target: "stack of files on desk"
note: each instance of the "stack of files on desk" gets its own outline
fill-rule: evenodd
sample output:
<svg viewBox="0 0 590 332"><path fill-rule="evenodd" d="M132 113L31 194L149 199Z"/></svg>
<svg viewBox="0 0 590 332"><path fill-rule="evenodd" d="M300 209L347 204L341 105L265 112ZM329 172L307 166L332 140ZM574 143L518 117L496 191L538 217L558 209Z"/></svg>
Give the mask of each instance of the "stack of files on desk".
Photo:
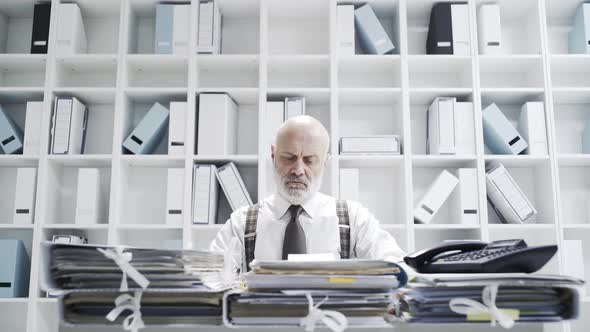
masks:
<svg viewBox="0 0 590 332"><path fill-rule="evenodd" d="M341 137L340 142L340 154L392 154L399 155L401 152L401 143L399 135L367 135L365 136L345 137Z"/></svg>
<svg viewBox="0 0 590 332"><path fill-rule="evenodd" d="M197 48L197 53L210 54L220 54L221 52L222 37L221 33L222 25L222 18L217 1L211 0L199 0L199 14L198 25Z"/></svg>
<svg viewBox="0 0 590 332"><path fill-rule="evenodd" d="M470 102L458 102L455 97L437 97L431 104L427 112L427 140L426 149L427 153L432 155L453 154L475 154L475 140L474 119L473 104Z"/></svg>
<svg viewBox="0 0 590 332"><path fill-rule="evenodd" d="M528 199L524 193L510 174L502 164L498 162L491 162L486 167L486 181L487 197L490 204L497 214L500 219L503 223L517 224L534 223L537 211Z"/></svg>
<svg viewBox="0 0 590 332"><path fill-rule="evenodd" d="M147 289L143 291L141 302L141 313L143 322L146 326L177 327L189 327L197 325L222 325L222 304L223 292L209 292L180 289ZM105 318L114 307L115 300L121 293L110 290L99 290L93 291L81 290L67 292L60 301L62 307L61 318L64 326L89 327L110 326L117 325L121 326L126 315L120 315L113 323Z"/></svg>
<svg viewBox="0 0 590 332"><path fill-rule="evenodd" d="M22 152L23 148L23 134L22 130L9 115L5 111L1 104L0 107L0 150L5 154L16 154Z"/></svg>
<svg viewBox="0 0 590 332"><path fill-rule="evenodd" d="M465 298L482 303L482 292L485 287L494 284L499 285L497 296L494 303L500 311L512 317L516 322L552 322L577 318L579 307L578 287L584 283L582 280L570 277L555 275L512 273L500 274L421 274L405 288L400 290L396 295L396 300L388 318L401 321L417 323L458 323L462 322L477 323L490 323L490 314L462 314L451 311L449 303L453 298Z"/></svg>
<svg viewBox="0 0 590 332"><path fill-rule="evenodd" d="M431 12L426 45L427 54L441 54L470 55L469 11L467 3L456 3L442 2L433 4Z"/></svg>
<svg viewBox="0 0 590 332"><path fill-rule="evenodd" d="M197 290L218 291L226 288L222 278L223 266L223 254L206 251L190 250L170 250L128 247L124 247L124 252L131 253L132 257L130 264L145 277L149 280L149 288L184 288ZM112 259L108 258L97 249L115 250L114 247L105 246L60 244L45 241L42 245L43 265L43 284L44 290L105 289L120 289L122 274L120 267ZM127 277L130 289L139 287L132 278Z"/></svg>
<svg viewBox="0 0 590 332"><path fill-rule="evenodd" d="M244 275L247 291L236 291L227 293L224 299L224 321L231 326L279 326L284 327L300 325L301 319L308 315L309 309L306 293L311 295L315 304L328 297L319 307L320 310L335 310L345 315L349 326L387 326L383 318L391 301L394 288L402 287L407 281L407 275L397 264L384 261L348 259L349 260L315 261L276 261L258 262L254 260L250 265L252 270Z"/></svg>
<svg viewBox="0 0 590 332"><path fill-rule="evenodd" d="M57 97L55 101L54 111L52 116L50 153L55 154L83 154L84 150L87 124L88 118L88 108L80 101L74 97Z"/></svg>

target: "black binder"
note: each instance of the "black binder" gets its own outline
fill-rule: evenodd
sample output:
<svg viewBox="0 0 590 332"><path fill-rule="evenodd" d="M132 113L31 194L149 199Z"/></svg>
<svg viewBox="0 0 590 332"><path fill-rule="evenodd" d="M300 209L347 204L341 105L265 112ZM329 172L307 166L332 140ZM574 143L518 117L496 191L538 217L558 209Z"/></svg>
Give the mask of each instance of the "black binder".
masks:
<svg viewBox="0 0 590 332"><path fill-rule="evenodd" d="M427 43L426 48L427 54L453 54L452 18L451 17L451 3L437 3L432 6L427 39Z"/></svg>
<svg viewBox="0 0 590 332"><path fill-rule="evenodd" d="M50 19L51 3L45 2L41 3L36 3L34 6L34 11L32 32L31 43L31 54L47 54L50 23Z"/></svg>

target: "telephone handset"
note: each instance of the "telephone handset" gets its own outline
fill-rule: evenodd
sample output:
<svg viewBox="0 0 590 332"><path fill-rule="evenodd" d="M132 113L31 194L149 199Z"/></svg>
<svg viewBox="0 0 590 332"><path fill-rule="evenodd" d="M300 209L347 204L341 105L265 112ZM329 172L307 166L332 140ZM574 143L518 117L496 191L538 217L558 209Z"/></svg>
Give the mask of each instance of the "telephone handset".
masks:
<svg viewBox="0 0 590 332"><path fill-rule="evenodd" d="M455 241L432 248L419 251L404 257L404 262L420 273L508 273L512 272L531 273L537 271L547 263L557 250L557 245L552 245L528 247L525 241L521 239L495 241L488 244L480 241Z"/></svg>

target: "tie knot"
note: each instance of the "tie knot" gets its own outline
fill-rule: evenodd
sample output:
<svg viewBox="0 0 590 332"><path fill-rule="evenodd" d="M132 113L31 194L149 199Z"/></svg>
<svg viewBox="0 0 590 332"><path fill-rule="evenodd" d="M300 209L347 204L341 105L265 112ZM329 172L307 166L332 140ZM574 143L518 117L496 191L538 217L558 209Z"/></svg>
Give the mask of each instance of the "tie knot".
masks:
<svg viewBox="0 0 590 332"><path fill-rule="evenodd" d="M289 207L289 211L291 216L291 220L297 219L303 210L302 206L298 205L292 205Z"/></svg>

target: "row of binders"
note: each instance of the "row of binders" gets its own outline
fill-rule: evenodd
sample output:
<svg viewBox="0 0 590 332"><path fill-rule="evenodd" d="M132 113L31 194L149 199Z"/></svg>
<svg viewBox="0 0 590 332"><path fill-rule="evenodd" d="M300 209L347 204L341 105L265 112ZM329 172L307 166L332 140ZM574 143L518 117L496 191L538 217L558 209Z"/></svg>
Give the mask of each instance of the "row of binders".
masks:
<svg viewBox="0 0 590 332"><path fill-rule="evenodd" d="M531 155L547 155L548 149L544 106L543 102L527 102L522 105L516 128L495 103L491 103L482 111L483 123L484 142L492 154L508 154L515 155L523 153ZM430 106L427 112L427 137L426 150L428 154L435 155L475 154L475 140L473 104L469 102L461 102L453 97L437 97Z"/></svg>
<svg viewBox="0 0 590 332"><path fill-rule="evenodd" d="M159 3L156 8L154 52L157 54L164 54L187 55L188 53L191 4L167 3ZM197 49L197 53L204 54L221 54L221 42L222 16L217 2L210 0L200 0L198 3L198 9L199 13L198 20Z"/></svg>
<svg viewBox="0 0 590 332"><path fill-rule="evenodd" d="M450 197L450 207L451 219L456 223L467 225L479 225L479 218L477 172L475 168L458 168L454 174L446 170L442 171L431 184L414 209L414 219L416 223L428 224L432 221ZM534 223L537 211L505 167L500 162L490 162L486 168L486 181L487 199L503 223L516 224Z"/></svg>

